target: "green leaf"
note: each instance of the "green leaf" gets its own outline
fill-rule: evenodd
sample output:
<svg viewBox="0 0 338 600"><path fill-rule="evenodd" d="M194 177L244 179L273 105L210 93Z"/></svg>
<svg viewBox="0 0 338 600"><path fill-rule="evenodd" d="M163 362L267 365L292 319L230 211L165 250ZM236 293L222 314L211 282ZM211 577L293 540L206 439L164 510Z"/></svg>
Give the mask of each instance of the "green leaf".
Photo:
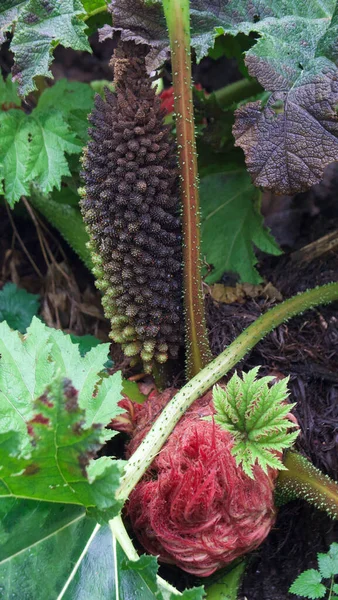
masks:
<svg viewBox="0 0 338 600"><path fill-rule="evenodd" d="M2 110L7 110L12 107L21 105L21 101L18 96L17 91L18 85L12 81L11 74L4 80L0 73L0 102Z"/></svg>
<svg viewBox="0 0 338 600"><path fill-rule="evenodd" d="M108 396L111 400L111 413L114 417L117 404L120 399L121 381L119 373L108 379L110 387L103 376L110 344L101 344L82 357L77 344L73 344L70 337L57 330L49 328L35 317L34 318L24 337L11 330L5 322L0 324L0 432L14 430L20 433L22 443L27 444L26 422L33 417L33 404L36 398L42 395L45 389L58 372L62 377L72 380L73 384L79 392L79 402L81 408L93 414L106 405ZM105 420L102 424L107 425L110 419ZM104 382L104 387L101 392L100 387Z"/></svg>
<svg viewBox="0 0 338 600"><path fill-rule="evenodd" d="M290 593L297 594L303 597L313 600L324 597L326 593L326 588L321 582L322 576L316 569L311 569L306 571L299 575L295 581L291 586L289 590Z"/></svg>
<svg viewBox="0 0 338 600"><path fill-rule="evenodd" d="M332 543L327 554L318 553L317 558L318 556L318 562L319 570L323 578L329 578L338 575L338 543Z"/></svg>
<svg viewBox="0 0 338 600"><path fill-rule="evenodd" d="M53 194L46 196L35 186L31 189L32 193L30 200L34 207L55 227L56 227L67 242L78 255L90 271L93 266L90 252L87 246L89 239L82 217L78 208L70 205L65 201L73 202L74 195L68 187L62 188L61 192L54 191Z"/></svg>
<svg viewBox="0 0 338 600"><path fill-rule="evenodd" d="M70 334L71 339L73 343L78 344L79 349L81 356L85 356L86 353L93 348L94 348L100 344L102 342L97 338L89 334L81 336L77 336L72 334Z"/></svg>
<svg viewBox="0 0 338 600"><path fill-rule="evenodd" d="M0 113L0 134L2 138L2 143L0 149L0 160L3 164L3 174L5 186L5 196L11 206L23 195L30 195L29 183L33 181L39 185L45 194L55 188L60 189L62 177L70 174L65 154L81 153L82 144L75 134L71 132L61 112L50 109L42 110L38 107L29 115L14 109Z"/></svg>
<svg viewBox="0 0 338 600"><path fill-rule="evenodd" d="M34 181L45 195L54 188L60 190L62 177L70 175L69 162L65 155L79 154L84 144L87 140L87 116L92 107L94 92L88 84L60 80L53 86L44 90L35 109L29 115L15 109L0 113L0 128L3 142L0 149L0 160L3 164L3 177L5 181L5 196L12 207L22 194L29 195L30 191L29 183ZM0 77L0 95L3 90L4 101L10 106L20 101L15 94L15 87L8 77L5 83Z"/></svg>
<svg viewBox="0 0 338 600"><path fill-rule="evenodd" d="M168 594L156 582L157 566L155 557L143 556L136 562L129 561L111 533L109 526L95 527L95 521L88 518L80 507L29 501L0 500L0 585L1 597L29 600L44 600L49 599L70 600L79 599L107 600L111 598L123 600L129 600L137 594L143 600L174 600L178 598L185 600L201 600L203 596L202 588L187 590L180 596Z"/></svg>
<svg viewBox="0 0 338 600"><path fill-rule="evenodd" d="M2 142L0 146L0 161L3 165L3 170L2 174L5 184L5 192L6 198L11 206L23 195L29 195L29 185L26 179L26 174L27 160L29 153L29 141L26 126L27 117L22 111L16 110L8 110L10 111L0 113L0 133Z"/></svg>
<svg viewBox="0 0 338 600"><path fill-rule="evenodd" d="M201 600L204 596L203 588L194 588L189 590L185 590L182 594L168 593L165 589L161 589L161 586L157 580L158 564L156 558L152 556L142 555L138 561L130 561L123 555L123 551L117 543L117 559L120 564L120 586L123 590L122 598L126 600L133 597L134 590L138 590L140 597L145 600L154 600L155 598L159 600Z"/></svg>
<svg viewBox="0 0 338 600"><path fill-rule="evenodd" d="M78 406L78 392L73 386L70 380L58 375L34 404L34 415L28 423L28 431L32 441L30 447L26 447L24 456L20 452L18 432L7 432L0 435L0 496L80 505L101 511L107 511L110 518L120 510L120 503L114 500L114 491L118 485L123 463L103 457L94 462L87 474L87 467L102 445L101 440L101 425L88 424L92 417Z"/></svg>
<svg viewBox="0 0 338 600"><path fill-rule="evenodd" d="M28 0L2 0L0 8L0 46L6 39L6 32L10 31L12 24L16 22L18 17L20 13L28 2Z"/></svg>
<svg viewBox="0 0 338 600"><path fill-rule="evenodd" d="M48 330L35 316L24 339L19 333L11 330L6 322L0 323L0 432L6 432L10 430L14 430L20 433L23 444L27 443L27 437L26 421L32 417L33 411L33 401L42 394L45 388L51 381L55 373L55 365L50 361L51 345L48 341L49 337Z"/></svg>
<svg viewBox="0 0 338 600"><path fill-rule="evenodd" d="M336 0L300 0L295 3L291 0L287 0L282 3L278 0L271 0L268 4L257 0L239 0L236 5L232 2L222 4L221 7L209 0L191 1L192 37L198 60L207 54L209 49L213 47L215 38L219 35L224 34L236 35L242 33L256 32L260 35L259 39L246 55L258 58L265 63L266 71L265 78L278 77L289 82L297 77L308 60L315 55L319 42L328 29L336 7ZM306 38L307 44L301 43Z"/></svg>
<svg viewBox="0 0 338 600"><path fill-rule="evenodd" d="M85 13L80 0L65 0L56 3L49 0L43 3L39 0L31 0L23 5L19 13L11 48L15 55L14 79L19 83L20 94L25 95L36 89L34 78L39 75L49 77L53 77L49 68L52 61L52 51L58 43L76 50L85 50L91 53L91 49L84 31L87 26L78 18Z"/></svg>
<svg viewBox="0 0 338 600"><path fill-rule="evenodd" d="M243 168L230 164L226 172L213 174L202 178L200 188L202 219L202 253L213 268L212 272L205 278L208 283L212 283L220 279L225 271L231 271L239 274L242 281L256 284L262 280L254 266L257 262L253 248L253 244L263 251L277 256L281 251L268 231L263 224L263 219L260 213L260 193L252 184L248 175Z"/></svg>
<svg viewBox="0 0 338 600"><path fill-rule="evenodd" d="M190 0L191 41L199 61L214 46L215 38L223 34L232 36L256 34L256 43L246 51L245 63L251 76L256 78L266 90L273 93L268 105L263 107L260 102L249 104L237 112L237 123L234 129L235 141L245 152L248 169L256 185L261 185L281 194L293 194L305 190L321 180L325 168L329 163L338 160L337 106L338 102L337 75L337 52L338 14L336 0L273 0L266 2L259 0L240 0L219 3L212 0ZM168 56L168 40L163 13L159 2L144 5L143 0L113 0L110 6L113 13L114 30L120 30L123 38L146 43L152 47L146 59L149 72L158 67ZM111 35L104 27L103 38Z"/></svg>
<svg viewBox="0 0 338 600"><path fill-rule="evenodd" d="M136 382L123 379L122 384L123 394L128 397L132 401L137 403L142 404L144 403L147 397L143 394L140 391L138 386Z"/></svg>
<svg viewBox="0 0 338 600"><path fill-rule="evenodd" d="M102 382L99 387L97 394L92 398L90 403L87 403L86 416L86 424L101 423L105 425L108 425L112 419L122 412L118 406L116 400L121 398L122 383L121 380L121 373L117 372L112 376L103 377Z"/></svg>
<svg viewBox="0 0 338 600"><path fill-rule="evenodd" d="M93 13L95 13L99 8L108 6L106 0L82 0L82 4L86 12L89 16Z"/></svg>
<svg viewBox="0 0 338 600"><path fill-rule="evenodd" d="M71 82L65 79L61 79L52 86L44 90L39 99L38 103L38 107L41 112L45 112L57 109L62 112L63 117L67 122L71 131L75 133L81 140L83 144L87 142L88 136L87 132L88 128L88 122L87 118L88 114L92 109L95 92L89 84L77 82Z"/></svg>
<svg viewBox="0 0 338 600"><path fill-rule="evenodd" d="M39 309L39 295L35 295L27 292L26 290L18 288L14 283L7 283L0 292L0 321L6 321L11 328L24 333L30 324L32 319L37 313Z"/></svg>
<svg viewBox="0 0 338 600"><path fill-rule="evenodd" d="M31 118L27 124L28 134L30 140L30 150L26 166L26 180L30 180L36 182L44 193L50 192L55 187L60 190L62 177L66 175L71 175L66 158L65 153L73 154L81 152L81 145L74 134L70 132L61 112L49 110L45 112L37 109L31 114Z"/></svg>
<svg viewBox="0 0 338 600"><path fill-rule="evenodd" d="M182 595L170 594L158 584L157 577L158 565L155 557L143 555L136 561L129 561L122 549L107 527L102 527L96 535L87 551L86 561L82 561L80 567L77 571L75 576L70 582L62 598L69 600L79 597L88 598L118 598L122 600L129 600L134 597L136 592L138 597L144 600L175 600L180 598L184 600L203 600L203 588L197 588L183 591ZM97 581L97 571L99 575L99 581ZM100 591L101 595L97 596Z"/></svg>
<svg viewBox="0 0 338 600"><path fill-rule="evenodd" d="M0 593L2 598L10 598L30 600L45 600L49 598L57 598L77 562L85 560L86 554L82 560L81 555L92 534L96 524L95 520L88 518L83 507L77 506L24 500L8 499L0 499ZM106 579L107 575L97 562L96 579L98 589L102 579Z"/></svg>
<svg viewBox="0 0 338 600"><path fill-rule="evenodd" d="M281 470L285 468L276 452L280 453L286 448L292 446L298 434L298 431L289 431L296 426L289 421L288 414L295 404L286 404L288 393L287 389L288 377L269 387L273 377L256 378L259 368L258 366L247 373L243 373L243 380L235 372L225 388L218 386L213 387L213 401L216 412L214 419L218 425L232 434L234 441L232 452L238 465L242 466L243 470L248 476L253 478L253 466L258 463L265 473L268 467Z"/></svg>

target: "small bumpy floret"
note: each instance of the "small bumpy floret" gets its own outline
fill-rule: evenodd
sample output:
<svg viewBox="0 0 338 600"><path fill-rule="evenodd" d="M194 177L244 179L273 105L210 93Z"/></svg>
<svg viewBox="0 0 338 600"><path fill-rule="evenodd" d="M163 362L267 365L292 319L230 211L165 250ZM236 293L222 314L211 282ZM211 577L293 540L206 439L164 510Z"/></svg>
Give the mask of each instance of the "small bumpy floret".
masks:
<svg viewBox="0 0 338 600"><path fill-rule="evenodd" d="M98 286L104 293L103 304L106 316L111 319L111 338L121 344L126 356L142 358L146 372L150 370L154 358L159 364L176 357L183 338L182 316L181 251L181 228L179 214L179 190L175 145L168 127L163 124L164 115L160 103L146 74L144 47L130 43L118 46L112 61L115 73L116 93L105 90L105 101L97 94L90 120L94 127L89 130L90 140L83 156L85 191L81 204L82 213L90 236L90 245L94 258L94 273Z"/></svg>

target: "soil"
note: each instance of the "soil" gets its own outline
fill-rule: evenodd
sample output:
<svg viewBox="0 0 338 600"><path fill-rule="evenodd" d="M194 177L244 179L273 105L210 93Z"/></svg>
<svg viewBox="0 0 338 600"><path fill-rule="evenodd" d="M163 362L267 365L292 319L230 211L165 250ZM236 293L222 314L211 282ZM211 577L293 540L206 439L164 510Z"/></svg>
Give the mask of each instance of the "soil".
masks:
<svg viewBox="0 0 338 600"><path fill-rule="evenodd" d="M238 367L245 370L261 364L261 375L290 376L290 401L298 403L294 411L302 430L297 443L298 450L311 459L316 466L333 478L338 478L338 303L305 312L307 313L279 327L255 347ZM48 325L79 335L91 333L103 341L108 341L109 325L103 315L99 294L89 273L55 230L39 218L34 222L24 206L12 214L0 203L0 287L9 280L33 293L41 294L41 316ZM298 264L292 257L294 252L338 228L338 208L335 203L338 178L338 166L331 166L327 171L324 182L306 194L293 198L278 198L265 194L263 205L266 222L286 253L280 257L274 258L260 256L259 270L266 282L271 282L284 299L316 285L338 280L338 254L330 252L305 264ZM338 540L338 524L331 521L322 513L299 501L281 508L275 527L262 547L250 557L247 572L242 585L240 600L288 600L297 597L288 593L288 588L301 571L316 566L316 553L327 550L331 542ZM263 296L224 305L207 296L206 301L211 344L214 354L218 354L246 327L276 302ZM111 77L108 64L112 48L110 41L100 47L93 37L94 57L62 48L57 49L53 70L57 77L65 76L81 81ZM199 70L203 83L209 90L219 86L219 70L224 71L223 62L216 64L203 63ZM196 583L191 577L173 568L161 567L162 575L172 577L181 588ZM112 355L117 367L122 367L126 377L131 373L118 348L112 345ZM0 63L6 71L10 66L10 55L3 50ZM223 281L228 285L236 280L231 274L225 274ZM207 81L208 68L214 80Z"/></svg>

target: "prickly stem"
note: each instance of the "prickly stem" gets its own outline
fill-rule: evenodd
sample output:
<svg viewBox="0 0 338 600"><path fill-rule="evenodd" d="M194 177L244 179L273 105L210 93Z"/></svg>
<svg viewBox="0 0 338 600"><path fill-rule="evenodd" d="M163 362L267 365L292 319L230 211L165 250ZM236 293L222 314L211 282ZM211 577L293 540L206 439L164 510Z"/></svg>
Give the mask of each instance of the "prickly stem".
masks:
<svg viewBox="0 0 338 600"><path fill-rule="evenodd" d="M183 278L187 365L186 369L188 379L195 375L210 361L212 357L209 345L205 320L201 273L200 250L200 217L197 160L192 93L190 38L189 0L163 0L163 4L170 40L176 122L178 157L181 186L183 237Z"/></svg>
<svg viewBox="0 0 338 600"><path fill-rule="evenodd" d="M283 504L296 498L300 498L305 500L316 507L317 509L325 511L331 518L338 519L338 484L314 466L309 460L297 453L292 451L287 451L283 462L287 469L286 471L281 471L278 478L276 492L276 499L279 504Z"/></svg>

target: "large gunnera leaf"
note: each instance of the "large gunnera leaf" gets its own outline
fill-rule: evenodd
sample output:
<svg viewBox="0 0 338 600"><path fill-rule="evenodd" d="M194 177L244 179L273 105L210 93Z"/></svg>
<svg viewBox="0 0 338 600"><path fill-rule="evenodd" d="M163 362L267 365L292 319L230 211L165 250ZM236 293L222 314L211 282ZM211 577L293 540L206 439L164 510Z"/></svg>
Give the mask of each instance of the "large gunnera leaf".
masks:
<svg viewBox="0 0 338 600"><path fill-rule="evenodd" d="M88 517L83 509L79 507L53 504L44 502L3 500L0 504L0 517L2 526L0 530L0 590L1 598L32 600L56 599L61 600L130 600L135 597L144 600L201 600L204 596L202 587L184 591L182 595L172 594L163 588L157 578L158 565L155 557L143 555L138 561L133 562L129 561L108 526L97 527L94 520Z"/></svg>
<svg viewBox="0 0 338 600"><path fill-rule="evenodd" d="M80 18L86 12L80 0L27 0L3 0L0 4L0 44L6 39L5 34L14 26L14 33L11 48L15 56L15 64L13 70L14 79L19 83L20 94L25 95L36 88L34 78L39 75L51 77L50 65L52 61L52 51L58 43L76 50L85 50L92 52L87 37L84 32L86 25Z"/></svg>
<svg viewBox="0 0 338 600"><path fill-rule="evenodd" d="M246 155L247 165L255 184L264 186L278 193L292 194L306 189L320 180L326 165L338 159L337 109L338 99L338 10L336 0L230 0L222 2L218 0L190 0L192 40L199 61L213 46L216 37L223 34L231 35L256 33L259 39L247 52L245 61L250 72L272 96L267 105L252 104L237 110L237 122L234 129L236 144L242 147ZM123 38L148 43L152 46L148 59L148 70L156 68L168 54L168 39L163 15L160 3L152 2L145 6L142 0L112 0L110 6L114 19L114 29L121 31ZM102 35L110 35L107 25Z"/></svg>
<svg viewBox="0 0 338 600"><path fill-rule="evenodd" d="M237 145L242 147L245 153L247 166L254 183L283 194L293 194L307 189L321 179L326 165L338 159L338 122L337 115L338 93L338 70L328 59L317 59L313 64L313 70L309 70L303 74L289 91L277 91L272 94L265 107L261 107L261 102L251 102L236 111L236 121L233 130Z"/></svg>
<svg viewBox="0 0 338 600"><path fill-rule="evenodd" d="M8 431L0 434L0 498L34 499L44 501L78 505L97 510L110 517L117 513L121 504L114 499L114 492L118 485L123 463L103 456L92 463L102 445L101 436L102 425L98 422L87 425L87 414L78 406L78 392L73 386L71 381L58 375L34 403L33 417L27 422L27 430L31 440L30 444L26 446L24 453L20 450L20 437L17 431Z"/></svg>
<svg viewBox="0 0 338 600"><path fill-rule="evenodd" d="M79 408L86 410L86 426L99 423L105 426L121 411L117 404L121 397L121 373L108 377L104 369L109 349L109 344L101 344L87 352L85 356L81 356L78 345L72 342L70 336L46 326L34 316L25 336L21 336L17 331L12 331L6 322L0 323L0 434L11 430L18 433L21 447L25 448L30 441L27 431L27 422L34 417L34 401L43 394L46 388L57 374L71 380L78 393Z"/></svg>

